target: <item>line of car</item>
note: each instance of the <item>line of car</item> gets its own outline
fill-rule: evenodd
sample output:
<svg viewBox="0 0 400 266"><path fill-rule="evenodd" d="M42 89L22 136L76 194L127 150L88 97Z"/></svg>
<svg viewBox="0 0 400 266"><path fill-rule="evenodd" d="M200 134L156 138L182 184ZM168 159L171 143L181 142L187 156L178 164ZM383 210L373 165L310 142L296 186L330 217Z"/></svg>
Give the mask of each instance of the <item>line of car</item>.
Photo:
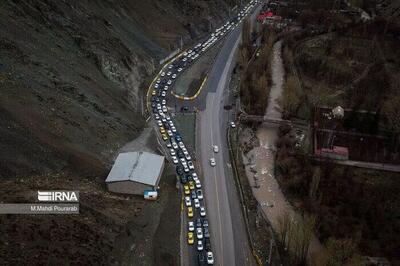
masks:
<svg viewBox="0 0 400 266"><path fill-rule="evenodd" d="M176 128L168 112L168 108L166 104L166 95L180 73L221 38L235 28L243 20L246 15L250 13L251 9L258 1L253 0L243 8L236 17L219 28L215 30L207 40L182 53L179 57L162 70L155 83L151 93L151 105L154 118L162 138L165 142L167 148L172 161L176 166L176 172L180 179L183 189L185 205L187 209L187 217L194 220L188 220L187 243L192 246L197 238L196 246L198 253L197 259L199 265L210 264L214 264L214 257L211 246L208 220L206 218L206 210L204 204L204 197L201 182L197 174L191 157L183 141L182 137ZM210 158L210 162L211 166L216 166L215 158ZM212 148L215 153L220 149L215 144ZM195 218L195 210L198 214ZM204 257L204 250L206 252Z"/></svg>

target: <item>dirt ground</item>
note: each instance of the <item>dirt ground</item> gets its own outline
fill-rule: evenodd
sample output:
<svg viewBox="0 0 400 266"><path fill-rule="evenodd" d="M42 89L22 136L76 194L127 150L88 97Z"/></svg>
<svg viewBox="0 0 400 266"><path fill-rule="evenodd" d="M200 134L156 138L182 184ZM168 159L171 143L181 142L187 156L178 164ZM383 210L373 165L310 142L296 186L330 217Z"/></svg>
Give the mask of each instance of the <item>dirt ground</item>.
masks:
<svg viewBox="0 0 400 266"><path fill-rule="evenodd" d="M197 91L201 85L209 70L212 63L220 50L222 46L221 42L214 46L208 51L207 51L205 55L200 57L190 68L183 72L183 74L178 78L174 87L174 92L180 95L189 97L194 95Z"/></svg>
<svg viewBox="0 0 400 266"><path fill-rule="evenodd" d="M248 220L248 224L254 249L259 259L264 262L269 260L269 254L271 246L272 235L271 234L270 226L266 220L262 215L257 200L253 194L251 185L246 175L245 168L245 164L244 166L240 157L236 162L238 172L240 185L242 189L244 201L246 208ZM273 245L271 252L271 265L281 265L281 261L279 252L276 245ZM235 138L235 134L232 134L232 146L235 147L236 145ZM234 154L236 154L236 149L234 149ZM241 149L238 149L239 153L241 153Z"/></svg>
<svg viewBox="0 0 400 266"><path fill-rule="evenodd" d="M0 215L0 249L1 265L67 265L178 265L179 257L179 230L180 226L179 211L179 199L175 185L175 177L171 168L167 167L161 182L160 198L154 202L146 201L140 197L111 194L106 191L103 179L79 179L63 175L42 177L22 178L0 182L0 189L1 199L3 203L35 202L37 189L72 189L80 191L80 215Z"/></svg>

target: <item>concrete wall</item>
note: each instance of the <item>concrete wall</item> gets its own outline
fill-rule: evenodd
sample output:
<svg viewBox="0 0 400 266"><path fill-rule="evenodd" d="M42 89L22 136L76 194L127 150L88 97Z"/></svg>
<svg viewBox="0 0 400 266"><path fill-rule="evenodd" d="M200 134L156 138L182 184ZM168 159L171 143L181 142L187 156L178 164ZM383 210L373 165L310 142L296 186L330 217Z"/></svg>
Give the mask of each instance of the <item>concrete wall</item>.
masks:
<svg viewBox="0 0 400 266"><path fill-rule="evenodd" d="M120 182L115 182L107 183L108 190L115 193L132 194L138 195L142 195L143 197L144 191L145 190L154 190L153 186L143 184L131 181L122 181Z"/></svg>

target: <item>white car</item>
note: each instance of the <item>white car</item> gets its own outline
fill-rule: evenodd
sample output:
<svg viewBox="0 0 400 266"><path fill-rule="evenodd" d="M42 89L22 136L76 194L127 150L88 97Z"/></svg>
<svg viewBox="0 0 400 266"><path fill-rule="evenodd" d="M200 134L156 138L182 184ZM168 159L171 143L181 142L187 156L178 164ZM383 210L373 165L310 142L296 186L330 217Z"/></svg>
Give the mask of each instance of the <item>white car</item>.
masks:
<svg viewBox="0 0 400 266"><path fill-rule="evenodd" d="M172 64L167 67L170 69L171 69L175 66Z"/></svg>
<svg viewBox="0 0 400 266"><path fill-rule="evenodd" d="M161 94L162 97L165 97L166 96L166 92L164 90Z"/></svg>
<svg viewBox="0 0 400 266"><path fill-rule="evenodd" d="M197 239L203 239L203 235L202 228L197 228L196 231Z"/></svg>
<svg viewBox="0 0 400 266"><path fill-rule="evenodd" d="M171 130L167 130L168 137L169 135L170 137L173 136L173 132Z"/></svg>
<svg viewBox="0 0 400 266"><path fill-rule="evenodd" d="M190 172L190 170L187 165L182 166L184 167L184 172L186 173Z"/></svg>
<svg viewBox="0 0 400 266"><path fill-rule="evenodd" d="M186 159L184 158L180 158L180 161L182 165L187 165Z"/></svg>
<svg viewBox="0 0 400 266"><path fill-rule="evenodd" d="M188 207L192 205L191 202L191 198L188 196L186 196L185 199L185 205Z"/></svg>
<svg viewBox="0 0 400 266"><path fill-rule="evenodd" d="M202 251L204 249L203 242L200 240L198 240L197 245L197 249L198 251Z"/></svg>
<svg viewBox="0 0 400 266"><path fill-rule="evenodd" d="M177 131L175 127L176 126L172 126L171 128L172 132L176 133Z"/></svg>
<svg viewBox="0 0 400 266"><path fill-rule="evenodd" d="M159 127L163 126L163 123L159 120L157 120L157 124Z"/></svg>
<svg viewBox="0 0 400 266"><path fill-rule="evenodd" d="M194 181L199 180L197 175L198 174L194 172L193 174L192 172L192 176Z"/></svg>
<svg viewBox="0 0 400 266"><path fill-rule="evenodd" d="M200 208L200 215L201 217L205 217L206 215L205 207L203 206L201 207Z"/></svg>
<svg viewBox="0 0 400 266"><path fill-rule="evenodd" d="M219 151L219 147L216 145L213 146L213 151L216 153L220 152Z"/></svg>
<svg viewBox="0 0 400 266"><path fill-rule="evenodd" d="M176 71L180 72L184 69L180 68L177 68L179 69Z"/></svg>
<svg viewBox="0 0 400 266"><path fill-rule="evenodd" d="M210 158L210 164L212 167L216 166L216 163L215 158Z"/></svg>
<svg viewBox="0 0 400 266"><path fill-rule="evenodd" d="M230 124L231 128L235 128L236 126L234 122L230 122Z"/></svg>
<svg viewBox="0 0 400 266"><path fill-rule="evenodd" d="M200 208L200 203L199 199L195 198L197 199L194 199L194 204L195 208Z"/></svg>
<svg viewBox="0 0 400 266"><path fill-rule="evenodd" d="M172 142L172 146L176 151L178 148L178 146L176 142Z"/></svg>
<svg viewBox="0 0 400 266"><path fill-rule="evenodd" d="M190 170L194 170L195 169L194 165L192 161L188 161L187 163Z"/></svg>
<svg viewBox="0 0 400 266"><path fill-rule="evenodd" d="M187 160L191 160L191 157L187 151L185 152L183 152L185 156L185 157Z"/></svg>
<svg viewBox="0 0 400 266"><path fill-rule="evenodd" d="M161 75L161 77L164 77L165 76L165 72L162 72Z"/></svg>
<svg viewBox="0 0 400 266"><path fill-rule="evenodd" d="M174 149L170 149L170 154L171 156L175 156L176 154L176 153Z"/></svg>
<svg viewBox="0 0 400 266"><path fill-rule="evenodd" d="M167 74L167 76L170 76L172 73L170 70Z"/></svg>
<svg viewBox="0 0 400 266"><path fill-rule="evenodd" d="M164 105L162 108L162 109L165 114L168 110L166 106Z"/></svg>
<svg viewBox="0 0 400 266"><path fill-rule="evenodd" d="M174 79L178 76L175 74L174 74L172 75L172 79Z"/></svg>
<svg viewBox="0 0 400 266"><path fill-rule="evenodd" d="M183 149L185 146L183 142L181 140L178 144L181 149Z"/></svg>
<svg viewBox="0 0 400 266"><path fill-rule="evenodd" d="M168 80L167 84L170 85L172 84L172 80Z"/></svg>
<svg viewBox="0 0 400 266"><path fill-rule="evenodd" d="M199 189L196 191L197 197L200 201L201 200L203 199L203 194L201 189Z"/></svg>
<svg viewBox="0 0 400 266"><path fill-rule="evenodd" d="M168 86L164 86L164 91L167 91L169 87Z"/></svg>
<svg viewBox="0 0 400 266"><path fill-rule="evenodd" d="M207 259L207 264L211 265L215 263L214 262L213 254L210 250L209 253L208 251L206 255Z"/></svg>
<svg viewBox="0 0 400 266"><path fill-rule="evenodd" d="M172 160L174 164L178 164L179 161L178 160L176 156L172 156Z"/></svg>
<svg viewBox="0 0 400 266"><path fill-rule="evenodd" d="M191 232L193 232L195 228L194 227L194 222L193 221L189 221L188 224L188 230Z"/></svg>
<svg viewBox="0 0 400 266"><path fill-rule="evenodd" d="M195 180L195 184L197 189L200 189L201 188L201 184L199 180L197 180L199 179Z"/></svg>
<svg viewBox="0 0 400 266"><path fill-rule="evenodd" d="M161 103L164 105L166 104L166 100L164 98Z"/></svg>

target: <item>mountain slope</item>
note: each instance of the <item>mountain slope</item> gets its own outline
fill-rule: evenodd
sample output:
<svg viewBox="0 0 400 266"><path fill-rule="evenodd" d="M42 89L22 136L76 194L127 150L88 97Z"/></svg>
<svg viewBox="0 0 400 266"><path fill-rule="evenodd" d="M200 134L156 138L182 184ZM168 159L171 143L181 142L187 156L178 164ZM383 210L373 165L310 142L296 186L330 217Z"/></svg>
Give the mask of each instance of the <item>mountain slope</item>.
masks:
<svg viewBox="0 0 400 266"><path fill-rule="evenodd" d="M9 0L0 2L0 83L2 88L0 95L0 177L11 177L64 171L89 175L104 174L121 145L137 137L144 125L141 113L142 105L141 100L145 85L145 79L155 71L157 62L175 48L181 38L188 42L207 30L211 24L217 24L224 16L227 6L224 1L155 0L151 1L106 0L102 1L84 0L80 1L22 0Z"/></svg>

